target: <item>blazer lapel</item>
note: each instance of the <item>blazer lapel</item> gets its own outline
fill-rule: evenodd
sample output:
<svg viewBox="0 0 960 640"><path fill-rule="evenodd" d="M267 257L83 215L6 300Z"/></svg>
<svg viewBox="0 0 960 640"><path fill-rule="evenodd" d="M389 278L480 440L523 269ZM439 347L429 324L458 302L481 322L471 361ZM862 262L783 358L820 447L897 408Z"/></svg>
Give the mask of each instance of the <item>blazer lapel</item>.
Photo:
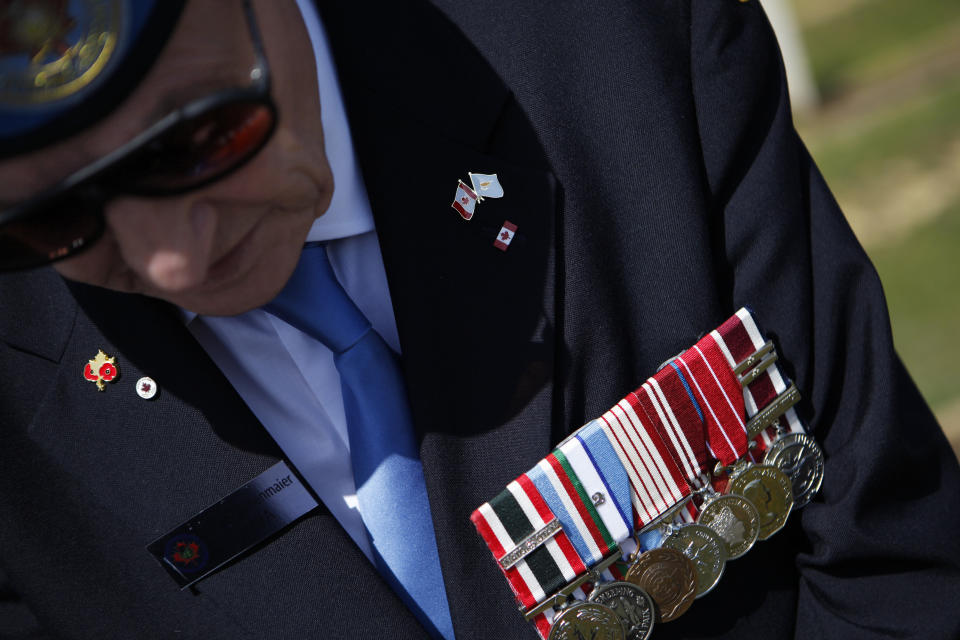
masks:
<svg viewBox="0 0 960 640"><path fill-rule="evenodd" d="M68 287L80 306L93 323L136 370L155 379L165 393L169 393L185 406L195 408L220 439L238 449L276 458L281 457L281 452L239 395L186 328L175 307L159 300L138 295L120 294L96 287L70 282ZM129 375L121 368L121 375ZM171 351L171 345L176 345L175 351Z"/></svg>
<svg viewBox="0 0 960 640"><path fill-rule="evenodd" d="M379 6L375 22L348 3L326 4L322 7L379 236L403 352L403 363L415 422L423 438L421 452L448 598L458 636L519 634L526 623L515 612L510 591L469 520L470 512L542 457L564 428L552 420L558 340L554 308L559 190L534 133L505 86L456 27L429 5ZM468 172L497 174L505 196L477 203L474 217L467 222L451 207L459 179L469 184ZM505 252L493 245L503 223L516 225L516 236ZM412 33L431 35L416 42L406 40Z"/></svg>
<svg viewBox="0 0 960 640"><path fill-rule="evenodd" d="M68 286L82 311L68 345L60 377L71 380L56 394L60 402L42 405L32 439L51 457L62 461L50 473L69 472L85 458L139 487L136 498L113 499L114 486L93 486L93 502L107 505L113 511L97 526L127 527L117 551L138 573L154 601L158 617L184 607L186 619L196 628L213 619L231 620L257 638L268 632L296 638L337 616L311 614L328 602L354 623L354 631L361 636L376 634L383 624L360 615L369 603L402 630L395 637L425 638L422 628L323 506L227 565L226 570L211 575L190 591L180 592L144 548L146 544L264 471L283 455L242 399L188 331L174 307L154 299L69 282ZM80 355L98 347L118 357L120 376L102 395L87 382L72 382L80 374L66 369L83 364ZM133 394L133 382L141 375L153 376L161 389L158 397L147 403ZM258 606L268 604L289 610L285 617L265 624ZM93 422L73 419L70 406L99 417ZM337 598L343 592L364 594L365 600ZM239 611L227 612L220 603L238 603ZM192 593L206 597L187 608ZM353 567L345 576L343 566Z"/></svg>

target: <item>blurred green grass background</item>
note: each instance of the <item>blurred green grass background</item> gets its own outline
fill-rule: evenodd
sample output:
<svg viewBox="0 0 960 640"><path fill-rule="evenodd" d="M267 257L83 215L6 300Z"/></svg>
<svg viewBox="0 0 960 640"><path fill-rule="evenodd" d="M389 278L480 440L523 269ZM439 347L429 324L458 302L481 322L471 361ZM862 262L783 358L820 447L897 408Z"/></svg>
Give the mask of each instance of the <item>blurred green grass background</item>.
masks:
<svg viewBox="0 0 960 640"><path fill-rule="evenodd" d="M791 0L822 101L819 106L797 115L797 126L878 271L885 288L897 350L937 415L955 451L960 455L960 344L953 335L960 329L960 298L957 281L960 274L960 2L953 0Z"/></svg>

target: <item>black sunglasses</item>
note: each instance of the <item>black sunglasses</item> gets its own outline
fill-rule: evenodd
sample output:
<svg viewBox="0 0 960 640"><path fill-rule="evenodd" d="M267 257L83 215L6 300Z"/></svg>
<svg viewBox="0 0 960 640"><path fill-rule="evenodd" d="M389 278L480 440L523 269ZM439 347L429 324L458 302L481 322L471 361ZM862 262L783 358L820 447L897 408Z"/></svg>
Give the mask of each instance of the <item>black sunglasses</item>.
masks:
<svg viewBox="0 0 960 640"><path fill-rule="evenodd" d="M192 102L170 113L126 144L71 175L56 185L0 213L0 272L37 267L74 255L93 244L105 231L104 204L117 195L159 197L176 195L205 186L230 174L252 158L265 146L277 125L277 110L270 96L270 73L250 0L245 0L243 5L257 64L250 74L253 82L249 87L225 89Z"/></svg>

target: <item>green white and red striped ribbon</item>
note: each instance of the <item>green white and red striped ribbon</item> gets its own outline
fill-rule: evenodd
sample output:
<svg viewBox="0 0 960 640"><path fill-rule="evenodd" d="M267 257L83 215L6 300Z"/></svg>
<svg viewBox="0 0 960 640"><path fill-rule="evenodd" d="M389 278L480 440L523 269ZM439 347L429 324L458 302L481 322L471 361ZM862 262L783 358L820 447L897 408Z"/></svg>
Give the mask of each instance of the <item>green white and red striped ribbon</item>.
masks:
<svg viewBox="0 0 960 640"><path fill-rule="evenodd" d="M497 496L474 511L471 519L497 561L535 532L542 529L556 518L528 476L524 473ZM586 571L586 567L574 549L566 533L562 530L512 566L502 570L518 600L525 609L530 609ZM540 631L549 630L551 616L542 613L534 623Z"/></svg>

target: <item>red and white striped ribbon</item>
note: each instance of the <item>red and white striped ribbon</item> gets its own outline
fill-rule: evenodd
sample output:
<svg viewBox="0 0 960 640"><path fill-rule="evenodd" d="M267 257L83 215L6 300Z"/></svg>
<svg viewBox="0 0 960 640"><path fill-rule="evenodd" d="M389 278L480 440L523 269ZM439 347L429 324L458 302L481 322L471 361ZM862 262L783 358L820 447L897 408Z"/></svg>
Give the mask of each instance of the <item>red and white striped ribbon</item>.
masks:
<svg viewBox="0 0 960 640"><path fill-rule="evenodd" d="M641 388L638 400L664 441L670 445L675 458L688 481L696 483L704 470L707 452L702 423L683 388L679 389L684 395L675 394L676 389L673 383L680 384L676 376L661 375L650 378ZM670 366L670 371L675 372Z"/></svg>
<svg viewBox="0 0 960 640"><path fill-rule="evenodd" d="M690 494L690 488L674 461L671 453L641 406L638 394L645 393L642 388L620 401L600 418L607 436L627 472L631 486L631 497L634 508L635 528L639 529L652 521Z"/></svg>
<svg viewBox="0 0 960 640"><path fill-rule="evenodd" d="M670 453L673 466L691 489L700 489L709 479L707 464L709 460L704 433L704 426L689 398L675 395L674 384L679 384L678 380L663 376L655 376L647 380L634 395L645 419L645 424L653 428ZM677 522L691 522L697 517L696 506L691 500L678 514Z"/></svg>
<svg viewBox="0 0 960 640"><path fill-rule="evenodd" d="M731 368L761 348L765 342L748 308L741 308L729 319L711 333L721 350ZM774 362L758 377L742 390L747 417L752 417L788 388L788 381ZM794 408L790 408L779 420L780 425L789 432L803 433L805 430ZM757 438L761 450L766 449L776 436L776 427L771 427Z"/></svg>
<svg viewBox="0 0 960 640"><path fill-rule="evenodd" d="M713 337L709 334L676 359L681 371L689 382L697 401L703 409L707 430L707 441L713 457L725 465L731 464L746 453L747 448L743 398L739 383L723 356Z"/></svg>

